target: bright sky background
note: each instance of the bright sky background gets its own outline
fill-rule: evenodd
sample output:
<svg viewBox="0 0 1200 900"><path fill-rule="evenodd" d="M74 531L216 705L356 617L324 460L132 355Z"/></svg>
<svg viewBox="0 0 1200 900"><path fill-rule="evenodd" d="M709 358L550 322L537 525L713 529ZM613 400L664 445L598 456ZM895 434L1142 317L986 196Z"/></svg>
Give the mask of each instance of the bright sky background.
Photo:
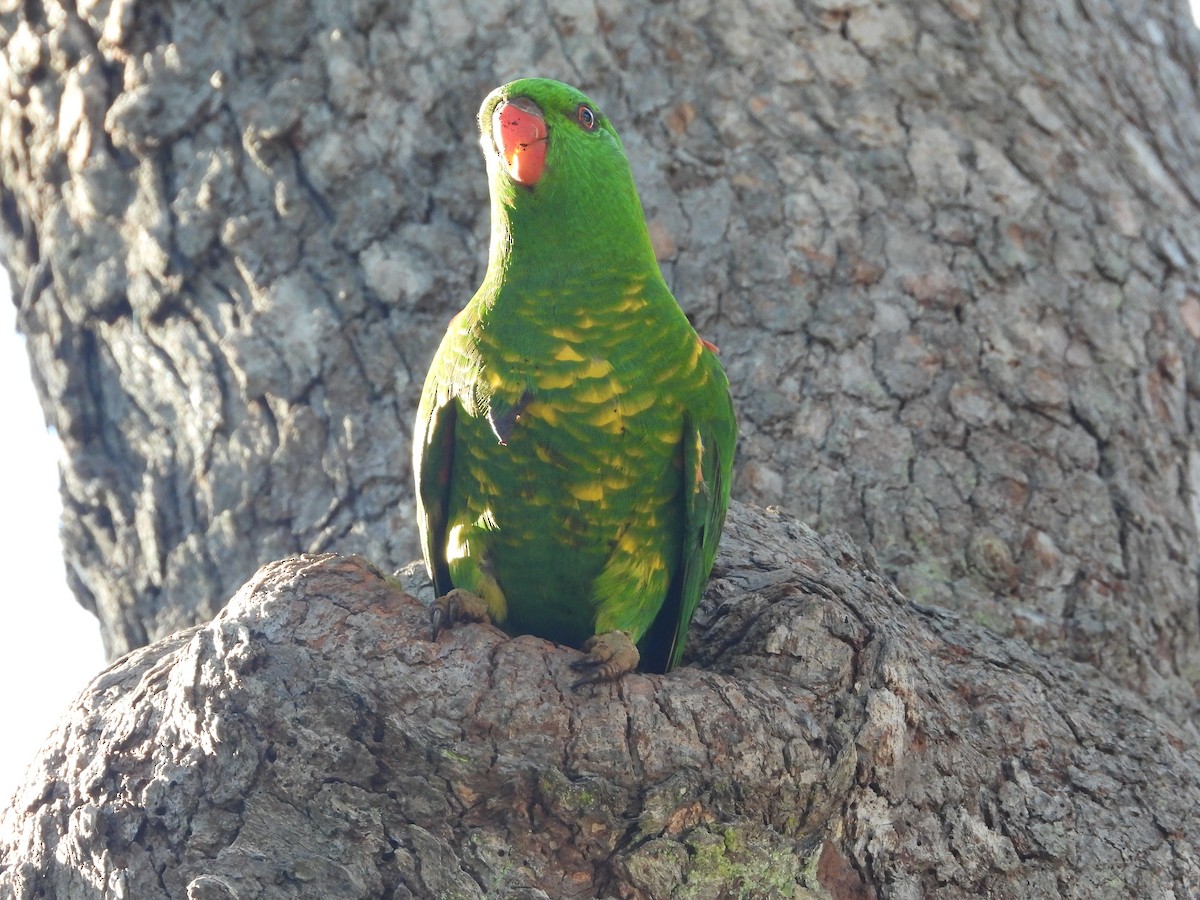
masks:
<svg viewBox="0 0 1200 900"><path fill-rule="evenodd" d="M15 330L15 310L7 295L7 279L0 268L0 418L6 434L0 446L0 547L7 562L4 580L9 593L0 600L0 744L0 807L6 807L25 769L68 705L104 665L97 621L77 604L66 586L58 532L60 511L57 464L61 449L56 437L47 432L31 381L24 341ZM1194 20L1200 24L1200 0L1190 0Z"/></svg>
<svg viewBox="0 0 1200 900"><path fill-rule="evenodd" d="M26 768L67 707L104 664L97 620L79 606L67 587L58 534L60 512L57 462L61 454L58 438L47 432L31 379L24 339L15 332L16 311L8 296L7 277L0 268L0 418L5 436L0 444L0 551L5 561L3 583L7 588L0 596L0 754L0 807L5 809Z"/></svg>

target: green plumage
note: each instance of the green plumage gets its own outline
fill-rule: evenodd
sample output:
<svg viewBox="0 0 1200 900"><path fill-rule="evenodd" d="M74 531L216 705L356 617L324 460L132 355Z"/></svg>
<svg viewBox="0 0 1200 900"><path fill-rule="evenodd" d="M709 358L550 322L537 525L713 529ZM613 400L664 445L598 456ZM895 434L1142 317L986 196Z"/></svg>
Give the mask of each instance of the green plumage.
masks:
<svg viewBox="0 0 1200 900"><path fill-rule="evenodd" d="M484 101L479 118L491 190L492 234L487 274L478 292L452 322L430 367L418 411L413 452L423 556L439 595L459 587L483 598L492 619L509 633L530 633L578 647L594 635L621 631L637 646L643 671L666 672L678 663L687 629L712 565L728 502L736 426L726 377L714 354L701 342L661 278L624 151L612 126L583 94L559 82L531 78L500 87ZM538 139L513 148L512 139L495 133L502 113L533 129L544 118ZM509 157L536 161L545 155L534 184L519 183Z"/></svg>

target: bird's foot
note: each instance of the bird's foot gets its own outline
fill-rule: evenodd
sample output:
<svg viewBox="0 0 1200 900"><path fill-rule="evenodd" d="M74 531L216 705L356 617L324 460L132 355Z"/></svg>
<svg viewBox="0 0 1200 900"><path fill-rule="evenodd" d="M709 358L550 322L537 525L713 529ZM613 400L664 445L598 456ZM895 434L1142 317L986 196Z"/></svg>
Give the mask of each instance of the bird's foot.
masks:
<svg viewBox="0 0 1200 900"><path fill-rule="evenodd" d="M635 670L640 658L639 652L629 636L620 631L612 631L590 637L583 645L584 657L570 664L577 671L582 671L587 673L572 684L572 688L577 688L583 685L614 680Z"/></svg>
<svg viewBox="0 0 1200 900"><path fill-rule="evenodd" d="M436 640L441 631L452 627L455 623L465 621L488 623L490 619L486 603L482 597L469 591L458 589L453 589L444 595L436 599L430 608L431 640Z"/></svg>

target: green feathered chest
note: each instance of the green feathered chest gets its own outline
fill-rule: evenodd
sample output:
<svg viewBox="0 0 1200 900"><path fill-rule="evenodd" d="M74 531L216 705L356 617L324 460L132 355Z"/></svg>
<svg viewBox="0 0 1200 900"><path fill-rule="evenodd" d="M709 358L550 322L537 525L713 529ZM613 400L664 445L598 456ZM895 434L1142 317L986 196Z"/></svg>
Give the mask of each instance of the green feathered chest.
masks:
<svg viewBox="0 0 1200 900"><path fill-rule="evenodd" d="M592 634L594 611L580 602L619 542L634 544L670 578L679 556L683 421L690 407L724 397L724 380L715 381L696 335L672 298L661 304L637 286L604 304L603 313L576 305L569 312L555 307L554 296L528 297L522 307L483 315L469 307L459 322L460 389L448 518L449 526L486 522L489 528L489 560L508 596L508 628L514 632L531 630L575 644Z"/></svg>

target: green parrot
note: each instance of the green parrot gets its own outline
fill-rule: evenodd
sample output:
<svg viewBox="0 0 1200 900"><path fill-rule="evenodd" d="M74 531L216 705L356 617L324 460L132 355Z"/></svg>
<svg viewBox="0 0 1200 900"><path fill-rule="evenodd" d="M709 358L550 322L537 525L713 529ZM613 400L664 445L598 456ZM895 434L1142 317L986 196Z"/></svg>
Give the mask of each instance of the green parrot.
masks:
<svg viewBox="0 0 1200 900"><path fill-rule="evenodd" d="M691 619L711 570L728 504L737 428L727 378L710 345L698 336L670 292L659 270L624 149L613 126L590 99L572 86L545 79L522 79L498 88L484 100L478 116L491 196L491 237L487 271L477 292L451 322L427 374L415 424L413 458L423 559L439 596L430 613L434 638L455 620L490 620L510 634L533 634L584 650L575 667L585 673L576 684L614 679L634 669L662 673L678 665Z"/></svg>

